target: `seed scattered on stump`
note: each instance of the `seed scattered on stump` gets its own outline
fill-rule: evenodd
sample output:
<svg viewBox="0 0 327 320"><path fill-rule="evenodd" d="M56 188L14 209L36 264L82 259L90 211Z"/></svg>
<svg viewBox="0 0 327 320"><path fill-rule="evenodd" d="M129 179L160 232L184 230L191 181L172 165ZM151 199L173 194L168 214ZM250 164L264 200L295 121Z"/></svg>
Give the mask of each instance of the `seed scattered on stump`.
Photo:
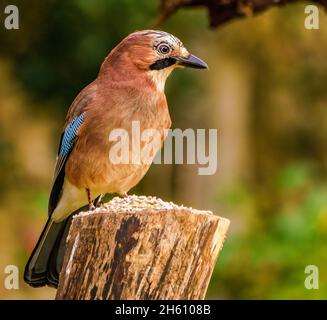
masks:
<svg viewBox="0 0 327 320"><path fill-rule="evenodd" d="M157 197L153 196L144 196L130 195L127 197L115 197L109 202L104 204L92 211L82 212L74 216L83 216L96 213L103 212L122 213L147 211L148 210L161 212L165 210L176 210L187 209L192 210L193 213L200 213L200 211L192 208L193 207L186 207L183 205L177 205L172 202L167 202ZM205 213L208 214L214 214L210 211L205 211L201 210L201 214Z"/></svg>

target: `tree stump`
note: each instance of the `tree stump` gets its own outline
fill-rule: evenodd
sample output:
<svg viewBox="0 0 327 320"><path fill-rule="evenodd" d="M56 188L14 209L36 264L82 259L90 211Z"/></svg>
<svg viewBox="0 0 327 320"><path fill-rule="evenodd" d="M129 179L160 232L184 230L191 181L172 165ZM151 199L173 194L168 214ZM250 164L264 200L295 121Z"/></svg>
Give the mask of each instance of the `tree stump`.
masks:
<svg viewBox="0 0 327 320"><path fill-rule="evenodd" d="M56 299L176 299L204 299L215 263L224 241L229 224L229 220L217 216L208 211L201 211L165 202L155 197L135 196L130 196L126 198L115 198L108 203L93 211L78 214L73 219L67 240L67 245L57 293Z"/></svg>

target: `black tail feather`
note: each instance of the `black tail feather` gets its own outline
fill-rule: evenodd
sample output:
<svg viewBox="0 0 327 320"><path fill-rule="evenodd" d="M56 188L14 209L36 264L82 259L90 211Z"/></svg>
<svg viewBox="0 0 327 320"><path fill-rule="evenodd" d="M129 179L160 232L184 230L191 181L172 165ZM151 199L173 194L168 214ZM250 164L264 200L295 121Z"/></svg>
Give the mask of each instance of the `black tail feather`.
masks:
<svg viewBox="0 0 327 320"><path fill-rule="evenodd" d="M64 255L66 246L66 238L67 238L73 215L70 216L70 217L65 220L65 224L60 235L58 237L50 256L48 263L47 276L48 283L46 284L49 286L57 288L58 287L59 277L60 272L63 264Z"/></svg>
<svg viewBox="0 0 327 320"><path fill-rule="evenodd" d="M48 286L57 287L58 283L59 275L61 269L64 251L65 249L65 242L72 218L70 217L58 223L53 222L51 218L49 218L25 268L24 277L25 282L34 287L38 287L48 285Z"/></svg>

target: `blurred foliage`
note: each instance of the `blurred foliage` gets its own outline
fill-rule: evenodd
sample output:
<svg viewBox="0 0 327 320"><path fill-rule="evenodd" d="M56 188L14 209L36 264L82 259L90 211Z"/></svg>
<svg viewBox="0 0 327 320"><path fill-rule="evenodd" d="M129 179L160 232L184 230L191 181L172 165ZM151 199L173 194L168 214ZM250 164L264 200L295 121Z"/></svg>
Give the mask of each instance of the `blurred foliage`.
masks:
<svg viewBox="0 0 327 320"><path fill-rule="evenodd" d="M321 267L320 290L303 290L304 282L304 270L307 265L313 264L319 266L326 266L327 261L326 252L324 247L327 239L327 186L318 184L313 188L306 188L315 182L311 172L301 165L294 165L282 169L280 173L274 180L275 187L279 190L278 200L280 204L269 224L265 227L258 219L257 214L253 216L251 226L246 232L237 234L231 240L227 239L209 291L215 296L227 298L270 299L326 299L327 294L326 287L326 275ZM255 201L255 193L249 192L245 188L236 190L232 189L218 199L222 202L227 202L229 206L238 207L246 207L248 202Z"/></svg>
<svg viewBox="0 0 327 320"><path fill-rule="evenodd" d="M281 9L275 9L257 17L231 23L214 31L209 30L205 9L180 10L163 25L158 27L178 36L190 50L208 62L211 71L202 73L190 70L176 71L168 81L166 90L174 127L185 128L218 127L222 146L219 156L220 168L214 177L199 177L186 166L153 166L138 187L131 192L152 194L180 203L213 211L232 220L231 228L210 283L208 298L274 298L327 298L327 257L325 244L327 239L327 93L325 89L327 78L327 18L321 11L320 30L310 31L303 29L304 5L299 4ZM158 8L158 1L104 0L38 1L10 1L20 8L20 30L10 31L0 28L0 175L1 182L0 189L0 267L9 264L18 264L21 271L45 221L48 195L58 140L67 108L78 92L96 77L100 65L109 50L131 31L153 27ZM51 298L55 294L52 289L30 289L21 280L21 289L15 292L0 289L0 298ZM304 267L310 264L316 264L320 270L320 290L307 290L304 286Z"/></svg>
<svg viewBox="0 0 327 320"><path fill-rule="evenodd" d="M27 1L16 1L17 5L20 9L21 15L21 28L14 34L15 39L6 36L7 32L3 30L4 53L11 58L15 59L15 72L17 77L35 99L54 99L61 109L62 113L66 112L67 106L85 84L92 81L96 76L99 68L99 64L108 53L108 48L114 47L127 34L135 30L135 26L146 26L149 22L149 17L154 16L156 7L155 2L147 1L136 2L132 0L115 1L99 0L95 3L89 0L55 1L51 0L42 2L37 0ZM20 45L20 37L26 37L24 43ZM121 19L116 17L126 17L123 24Z"/></svg>

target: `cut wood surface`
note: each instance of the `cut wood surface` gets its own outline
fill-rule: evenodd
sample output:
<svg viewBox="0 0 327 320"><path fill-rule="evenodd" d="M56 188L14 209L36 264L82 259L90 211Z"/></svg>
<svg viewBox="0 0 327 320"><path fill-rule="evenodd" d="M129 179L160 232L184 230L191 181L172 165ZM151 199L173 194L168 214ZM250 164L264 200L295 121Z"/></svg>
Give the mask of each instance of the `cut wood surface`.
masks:
<svg viewBox="0 0 327 320"><path fill-rule="evenodd" d="M131 196L127 198L115 198L108 203L93 211L81 213L74 217L67 240L67 246L60 278L56 299L204 299L215 263L224 241L229 224L228 220L217 216L208 211L201 211L167 202L155 197Z"/></svg>

